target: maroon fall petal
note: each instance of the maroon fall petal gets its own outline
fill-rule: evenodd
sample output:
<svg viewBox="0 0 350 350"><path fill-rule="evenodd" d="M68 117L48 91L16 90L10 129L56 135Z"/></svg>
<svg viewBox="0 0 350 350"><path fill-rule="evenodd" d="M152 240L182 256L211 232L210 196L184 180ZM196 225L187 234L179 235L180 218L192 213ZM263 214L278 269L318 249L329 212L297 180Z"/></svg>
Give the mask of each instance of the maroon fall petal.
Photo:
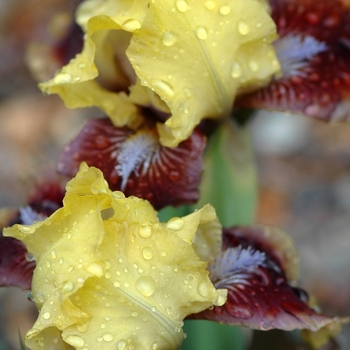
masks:
<svg viewBox="0 0 350 350"><path fill-rule="evenodd" d="M267 87L237 99L236 105L253 108L264 108L301 114L325 121L335 120L339 121L349 119L350 115L350 9L343 0L271 0L272 16L276 23L280 37L275 43L276 52L282 66L282 77L274 79Z"/></svg>
<svg viewBox="0 0 350 350"><path fill-rule="evenodd" d="M304 291L291 285L285 275L283 268L283 260L280 253L274 253L275 247L268 242L259 237L260 226L246 229L237 228L223 229L223 251L214 261L209 264L210 277L216 288L228 288L228 299L223 306L218 306L190 316L190 318L210 320L235 325L240 325L255 329L266 330L275 328L284 330L303 329L309 329L314 331L336 320L317 313L307 305L308 297ZM256 234L248 233L257 230Z"/></svg>
<svg viewBox="0 0 350 350"><path fill-rule="evenodd" d="M35 263L27 253L27 251L23 243L11 237L3 237L1 233L0 238L0 287L5 286L17 286L25 290L30 290L33 272L35 267Z"/></svg>
<svg viewBox="0 0 350 350"><path fill-rule="evenodd" d="M79 134L72 142L63 149L58 162L58 171L71 177L75 175L81 162L85 161L89 166L94 166L101 169L112 190L121 190L128 196L132 195L149 200L156 209L171 205L191 204L197 201L199 196L198 188L203 167L202 158L206 140L201 131L195 130L189 139L185 140L177 148L168 148L160 145L155 128L146 128L135 131L125 127L121 128L115 127L108 118L89 120Z"/></svg>

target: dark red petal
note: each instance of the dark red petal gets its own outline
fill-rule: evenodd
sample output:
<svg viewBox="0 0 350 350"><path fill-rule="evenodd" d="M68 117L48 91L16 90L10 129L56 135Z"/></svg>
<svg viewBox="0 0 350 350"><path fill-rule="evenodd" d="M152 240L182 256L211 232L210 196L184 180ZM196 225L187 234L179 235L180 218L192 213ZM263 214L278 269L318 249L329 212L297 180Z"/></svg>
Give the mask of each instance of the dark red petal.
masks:
<svg viewBox="0 0 350 350"><path fill-rule="evenodd" d="M23 243L11 237L3 237L1 233L0 238L0 286L17 286L25 290L30 290L32 277L35 266L35 262L27 255L27 251Z"/></svg>
<svg viewBox="0 0 350 350"><path fill-rule="evenodd" d="M85 161L89 166L94 166L101 169L112 190L122 190L127 196L134 195L149 200L156 209L171 205L190 204L198 200L199 195L198 188L203 167L202 162L202 155L205 144L205 137L197 129L190 137L175 148L164 147L159 144L156 129L143 129L135 131L127 128L116 128L108 118L103 119L93 119L88 122L80 133L70 144L65 147L60 156L58 164L58 172L70 176L74 176L81 162Z"/></svg>
<svg viewBox="0 0 350 350"><path fill-rule="evenodd" d="M319 40L329 44L333 44L342 38L350 39L350 16L349 7L344 0L270 0L270 4L272 12L272 16L277 26L278 34L282 37L290 33L299 33L312 36Z"/></svg>
<svg viewBox="0 0 350 350"><path fill-rule="evenodd" d="M293 47L292 43L283 47L288 47L287 52L279 53L277 49L277 53L280 58L284 75L280 78L274 80L265 88L237 99L236 105L245 107L260 108L290 112L305 115L326 121L333 120L338 121L350 119L350 11L341 0L332 1L290 0L278 1L272 0L272 15L277 24L280 37L276 42L276 48L283 48L282 41L290 41L290 38L298 38L301 42L308 39L326 47L312 54L308 52L310 45L304 44L302 48ZM295 62L302 63L300 68L296 70L288 70L287 58L281 59L282 56L294 60L293 55L306 50L306 56Z"/></svg>
<svg viewBox="0 0 350 350"><path fill-rule="evenodd" d="M224 230L224 251L209 265L210 277L216 288L228 288L228 300L222 307L216 307L191 316L191 318L207 319L234 325L241 325L257 329L266 330L274 328L286 330L303 329L317 330L325 325L335 320L318 314L307 305L307 294L302 290L291 286L284 273L279 252L273 253L271 244L258 236L260 228L253 227L249 230L258 230L257 234L247 233L248 229L233 228Z"/></svg>

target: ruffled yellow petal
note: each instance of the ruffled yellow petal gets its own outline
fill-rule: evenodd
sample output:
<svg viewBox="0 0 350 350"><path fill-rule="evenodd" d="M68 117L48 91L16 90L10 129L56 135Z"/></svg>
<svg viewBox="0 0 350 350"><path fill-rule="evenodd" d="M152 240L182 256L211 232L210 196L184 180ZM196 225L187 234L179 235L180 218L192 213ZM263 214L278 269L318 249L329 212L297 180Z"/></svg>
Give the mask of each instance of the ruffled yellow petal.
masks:
<svg viewBox="0 0 350 350"><path fill-rule="evenodd" d="M94 79L98 77L105 87L113 83L120 84L128 78L132 79L133 72L125 56L125 50L131 36L122 31L132 31L140 27L147 10L147 1L93 1L83 2L78 14L78 21L86 31L83 51L74 58L56 74L54 78L39 85L43 92L49 94L56 93L62 98L68 108L96 106L110 116L115 125L120 126L128 125L134 127L140 123L141 119L133 102L129 100L126 94L111 92Z"/></svg>
<svg viewBox="0 0 350 350"><path fill-rule="evenodd" d="M168 105L172 114L165 124L158 125L161 143L167 146L175 146L190 135L194 127L205 117L226 117L231 109L234 97L242 84L255 85L265 81L280 68L270 42L276 38L276 27L266 10L265 4L257 0L215 1L156 0L149 3L149 10L141 28L134 32L127 54L142 84L154 90Z"/></svg>
<svg viewBox="0 0 350 350"><path fill-rule="evenodd" d="M121 192L110 192L100 170L82 165L76 177L68 183L63 207L45 220L30 226L16 225L5 230L5 234L21 239L36 259L37 265L33 276L32 291L37 306L40 311L38 319L25 338L30 349L114 349L132 347L136 349L177 349L183 340L182 321L187 315L199 312L213 305L222 305L226 299L226 290L216 290L208 277L207 264L196 253L197 248L192 244L197 234L200 242L205 242L205 236L211 233L217 237L220 227L213 208L209 206L183 218L175 218L166 223L160 223L157 214L149 202L135 197L125 198Z"/></svg>

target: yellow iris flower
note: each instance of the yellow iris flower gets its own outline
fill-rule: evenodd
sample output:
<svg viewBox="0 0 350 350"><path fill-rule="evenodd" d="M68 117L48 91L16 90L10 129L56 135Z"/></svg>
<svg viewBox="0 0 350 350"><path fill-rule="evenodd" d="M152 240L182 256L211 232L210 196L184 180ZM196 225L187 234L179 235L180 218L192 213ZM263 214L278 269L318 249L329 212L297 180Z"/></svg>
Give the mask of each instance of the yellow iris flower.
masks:
<svg viewBox="0 0 350 350"><path fill-rule="evenodd" d="M116 126L126 126L136 127L143 121L135 104L152 105L171 115L165 124L159 123L158 128L161 143L166 146L173 147L188 137L203 118L222 118L229 114L236 94L259 87L267 82L280 68L271 43L277 37L275 25L269 14L266 0L206 0L202 1L188 0L87 0L82 3L77 13L77 21L86 33L83 51L58 72L54 78L40 85L42 90L47 93L58 93L69 107L97 106L108 115ZM110 91L99 82L107 80L124 81L127 76L131 85L128 93Z"/></svg>
<svg viewBox="0 0 350 350"><path fill-rule="evenodd" d="M183 320L187 315L199 312L213 305L222 305L226 299L226 290L216 290L208 276L206 260L217 254L221 247L221 227L216 217L214 209L208 205L184 218L174 218L166 223L160 223L152 206L147 201L134 197L127 198L120 192L111 192L100 171L83 163L76 177L67 184L63 207L46 219L29 225L18 225L5 229L4 234L22 240L31 254L35 257L37 265L33 275L32 290L34 300L40 312L37 320L26 336L26 343L30 349L60 350L65 349L103 350L110 349L178 349L184 337L182 329Z"/></svg>

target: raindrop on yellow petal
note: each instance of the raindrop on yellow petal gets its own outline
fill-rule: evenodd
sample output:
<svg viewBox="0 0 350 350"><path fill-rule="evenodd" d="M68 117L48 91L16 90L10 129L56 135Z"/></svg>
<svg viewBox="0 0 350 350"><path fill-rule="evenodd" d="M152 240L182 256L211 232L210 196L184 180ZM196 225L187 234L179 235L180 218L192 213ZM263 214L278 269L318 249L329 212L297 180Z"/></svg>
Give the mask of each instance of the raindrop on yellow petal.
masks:
<svg viewBox="0 0 350 350"><path fill-rule="evenodd" d="M165 31L162 37L162 43L166 46L171 46L175 44L177 40L177 35L174 33L170 31Z"/></svg>
<svg viewBox="0 0 350 350"><path fill-rule="evenodd" d="M81 337L77 336L70 335L65 341L74 347L79 348L83 347L85 342L84 341Z"/></svg>
<svg viewBox="0 0 350 350"><path fill-rule="evenodd" d="M140 28L141 28L141 24L138 20L132 19L127 19L122 25L123 29L124 29L131 32Z"/></svg>
<svg viewBox="0 0 350 350"><path fill-rule="evenodd" d="M213 1L205 1L204 5L207 10L213 10L216 6L215 2Z"/></svg>
<svg viewBox="0 0 350 350"><path fill-rule="evenodd" d="M125 350L127 345L126 341L122 339L123 340L119 340L117 343L117 350Z"/></svg>
<svg viewBox="0 0 350 350"><path fill-rule="evenodd" d="M247 35L250 31L250 27L248 23L244 20L240 20L238 23L238 30L241 35Z"/></svg>
<svg viewBox="0 0 350 350"><path fill-rule="evenodd" d="M257 72L259 70L259 66L257 62L253 60L250 60L248 64L249 67L252 72Z"/></svg>
<svg viewBox="0 0 350 350"><path fill-rule="evenodd" d="M171 219L167 222L167 228L172 230L177 231L183 228L184 224L184 220L178 217L175 217Z"/></svg>
<svg viewBox="0 0 350 350"><path fill-rule="evenodd" d="M54 83L58 85L61 85L70 83L72 78L70 74L64 73L58 73L54 78Z"/></svg>
<svg viewBox="0 0 350 350"><path fill-rule="evenodd" d="M74 288L74 285L72 281L67 281L69 282L66 282L62 288L62 293L67 293L71 292Z"/></svg>
<svg viewBox="0 0 350 350"><path fill-rule="evenodd" d="M144 248L142 252L144 259L149 260L151 260L153 257L153 253L151 249L149 248Z"/></svg>
<svg viewBox="0 0 350 350"><path fill-rule="evenodd" d="M109 342L113 340L113 335L109 333L107 333L102 336L102 337L104 341Z"/></svg>
<svg viewBox="0 0 350 350"><path fill-rule="evenodd" d="M172 86L168 83L162 80L159 80L157 79L152 81L152 86L156 87L157 88L162 92L167 95L171 97L174 96L174 90Z"/></svg>
<svg viewBox="0 0 350 350"><path fill-rule="evenodd" d="M227 5L223 5L225 6L221 6L219 10L220 14L224 15L228 15L231 11L231 7Z"/></svg>
<svg viewBox="0 0 350 350"><path fill-rule="evenodd" d="M104 272L102 266L96 263L93 263L87 267L87 272L89 272L94 275L98 277L102 277Z"/></svg>
<svg viewBox="0 0 350 350"><path fill-rule="evenodd" d="M43 318L46 320L50 319L51 315L49 312L45 312L43 315Z"/></svg>
<svg viewBox="0 0 350 350"><path fill-rule="evenodd" d="M208 35L207 29L203 26L198 26L195 31L198 38L202 40L203 40L207 39Z"/></svg>
<svg viewBox="0 0 350 350"><path fill-rule="evenodd" d="M152 227L149 225L143 225L139 227L139 235L144 238L147 238L152 236Z"/></svg>
<svg viewBox="0 0 350 350"><path fill-rule="evenodd" d="M231 70L231 77L233 78L237 78L241 76L242 74L242 70L240 64L238 62L234 62L232 65Z"/></svg>
<svg viewBox="0 0 350 350"><path fill-rule="evenodd" d="M188 6L187 1L183 0L177 0L176 3L176 7L178 11L182 12L186 12L188 10Z"/></svg>
<svg viewBox="0 0 350 350"><path fill-rule="evenodd" d="M141 294L146 297L149 297L154 294L155 290L155 284L153 280L149 277L140 277L136 282L136 288L139 292Z"/></svg>

